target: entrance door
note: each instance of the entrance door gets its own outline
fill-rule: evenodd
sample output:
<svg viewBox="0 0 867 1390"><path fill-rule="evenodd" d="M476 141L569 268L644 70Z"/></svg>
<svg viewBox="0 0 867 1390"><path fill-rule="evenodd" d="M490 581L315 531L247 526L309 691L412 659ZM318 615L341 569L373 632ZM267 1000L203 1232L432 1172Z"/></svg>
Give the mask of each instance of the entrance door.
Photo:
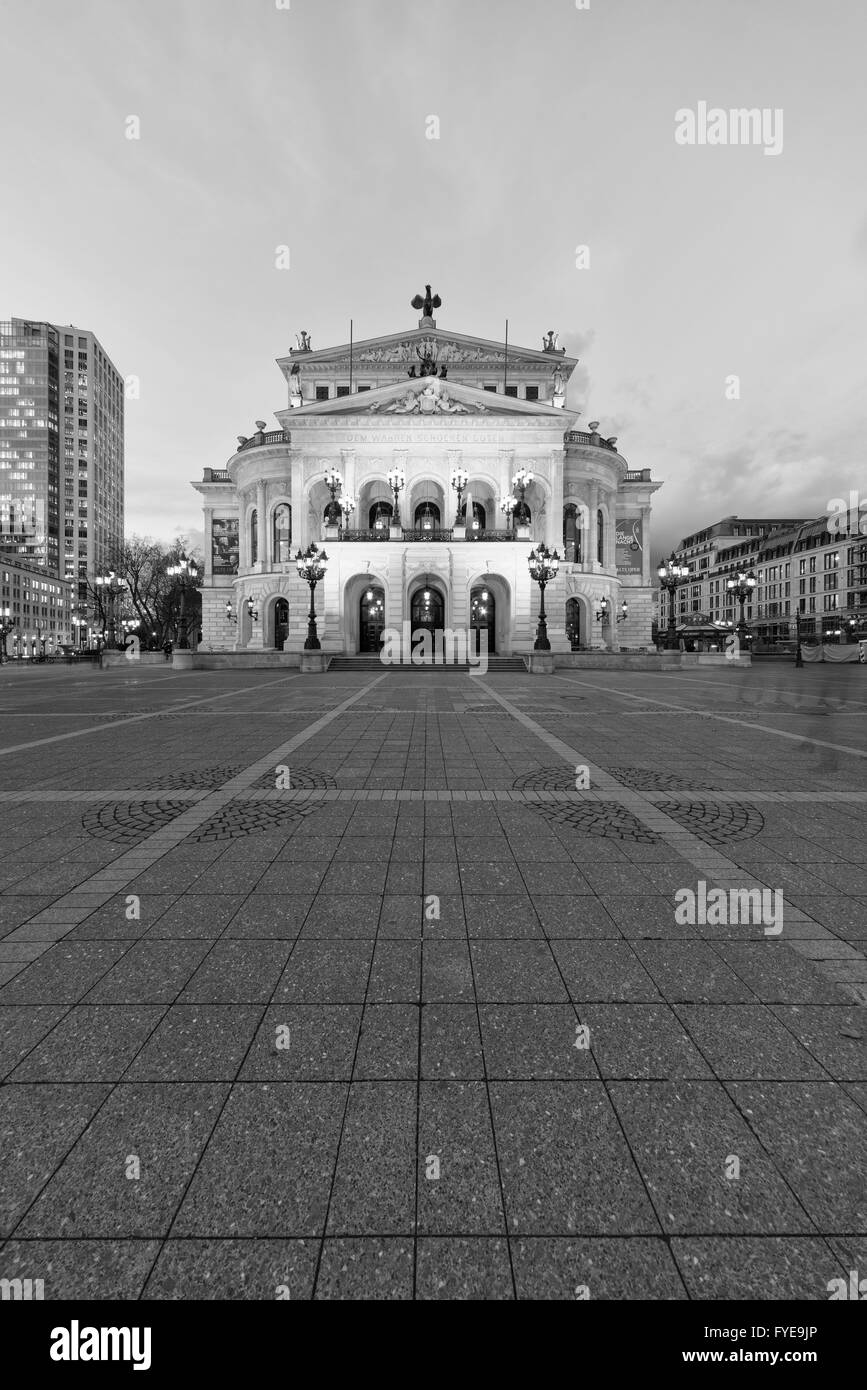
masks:
<svg viewBox="0 0 867 1390"><path fill-rule="evenodd" d="M565 630L572 650L578 650L582 644L581 637L581 606L579 600L571 597L566 604L566 623Z"/></svg>
<svg viewBox="0 0 867 1390"><path fill-rule="evenodd" d="M283 650L288 639L289 627L289 613L288 602L284 599L278 599L275 605L274 619L275 623L275 646L277 650Z"/></svg>
<svg viewBox="0 0 867 1390"><path fill-rule="evenodd" d="M364 653L379 653L381 649L381 637L384 627L384 590L380 587L372 587L362 592L360 601L359 622L359 652Z"/></svg>
<svg viewBox="0 0 867 1390"><path fill-rule="evenodd" d="M420 629L426 629L432 634L444 630L444 597L438 589L430 585L425 585L415 591L411 600L410 613L412 633Z"/></svg>
<svg viewBox="0 0 867 1390"><path fill-rule="evenodd" d="M495 639L496 629L495 616L496 612L494 595L491 590L483 586L477 586L471 592L470 623L471 628L487 634L487 651L489 655L495 653ZM483 650L479 636L477 651Z"/></svg>

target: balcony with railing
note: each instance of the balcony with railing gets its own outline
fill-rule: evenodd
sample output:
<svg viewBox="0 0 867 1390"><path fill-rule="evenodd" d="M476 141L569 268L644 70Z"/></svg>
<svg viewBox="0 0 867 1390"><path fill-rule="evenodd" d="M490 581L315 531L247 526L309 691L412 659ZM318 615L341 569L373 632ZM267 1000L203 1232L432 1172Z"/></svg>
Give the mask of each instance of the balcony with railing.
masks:
<svg viewBox="0 0 867 1390"><path fill-rule="evenodd" d="M291 440L290 432L281 429L272 431L260 431L248 438L239 437L238 453L257 447L278 444L289 444Z"/></svg>
<svg viewBox="0 0 867 1390"><path fill-rule="evenodd" d="M454 540L454 528L417 529L400 528L400 543L439 542L450 542ZM388 528L377 528L357 529L340 527L337 536L338 541L357 542L381 542L395 539ZM479 528L468 532L465 537L467 542L506 542L521 539L513 531Z"/></svg>

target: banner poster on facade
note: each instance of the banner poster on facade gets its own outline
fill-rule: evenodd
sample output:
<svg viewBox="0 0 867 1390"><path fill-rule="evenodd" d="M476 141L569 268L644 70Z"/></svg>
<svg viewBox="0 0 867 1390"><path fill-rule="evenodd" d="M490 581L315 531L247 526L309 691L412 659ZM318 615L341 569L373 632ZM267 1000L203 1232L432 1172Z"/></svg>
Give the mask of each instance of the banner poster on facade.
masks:
<svg viewBox="0 0 867 1390"><path fill-rule="evenodd" d="M239 559L239 519L235 518L214 518L212 522L212 571L214 575L234 575L238 573Z"/></svg>
<svg viewBox="0 0 867 1390"><path fill-rule="evenodd" d="M641 574L644 543L643 538L643 522L641 517L618 519L616 526L616 569L619 574Z"/></svg>

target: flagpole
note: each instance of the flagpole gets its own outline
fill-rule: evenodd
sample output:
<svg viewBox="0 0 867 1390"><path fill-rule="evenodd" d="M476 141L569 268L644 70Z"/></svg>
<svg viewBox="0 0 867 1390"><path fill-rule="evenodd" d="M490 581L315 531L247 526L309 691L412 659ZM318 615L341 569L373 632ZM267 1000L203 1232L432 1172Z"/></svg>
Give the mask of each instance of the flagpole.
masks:
<svg viewBox="0 0 867 1390"><path fill-rule="evenodd" d="M508 349L508 336L509 322L506 318L505 325L505 342L504 365L504 395L507 383L507 371Z"/></svg>

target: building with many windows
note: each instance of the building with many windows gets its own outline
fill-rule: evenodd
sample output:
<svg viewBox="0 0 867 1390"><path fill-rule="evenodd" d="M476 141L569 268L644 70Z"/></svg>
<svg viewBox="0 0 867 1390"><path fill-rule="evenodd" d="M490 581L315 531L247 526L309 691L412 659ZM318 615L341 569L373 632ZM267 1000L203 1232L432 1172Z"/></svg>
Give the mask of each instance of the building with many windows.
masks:
<svg viewBox="0 0 867 1390"><path fill-rule="evenodd" d="M92 331L17 318L0 324L0 547L74 585L76 600L83 609L87 603L87 584L108 567L124 533L124 381Z"/></svg>
<svg viewBox="0 0 867 1390"><path fill-rule="evenodd" d="M31 659L38 656L56 654L62 645L73 645L73 586L70 582L52 575L13 554L0 550L0 657Z"/></svg>
<svg viewBox="0 0 867 1390"><path fill-rule="evenodd" d="M824 515L814 519L784 521L728 518L682 541L673 554L677 562L688 567L691 574L677 592L674 613L679 624L701 613L714 623L734 625L739 619L739 606L726 586L739 572L755 574L756 584L744 613L757 647L794 640L796 615L805 639L849 641L867 635L867 535L862 534L863 518L855 514L841 518ZM660 597L661 627L669 622L671 599L664 592Z"/></svg>
<svg viewBox="0 0 867 1390"><path fill-rule="evenodd" d="M533 649L540 592L528 573L528 556L539 542L559 551L564 561L545 598L553 651L650 649L653 599L649 539L652 495L658 487L647 470L631 470L614 437L604 438L597 421L577 430L578 411L565 408L567 382L576 364L548 333L536 350L439 329L428 297L418 328L315 351L307 333L279 364L289 396L272 431L260 420L222 469L207 469L195 486L203 498L206 544L201 651L299 653L305 642L309 596L292 556L314 542L325 548L330 563L316 599L323 651L347 656L380 650L384 630L485 631L489 653L514 654Z"/></svg>

